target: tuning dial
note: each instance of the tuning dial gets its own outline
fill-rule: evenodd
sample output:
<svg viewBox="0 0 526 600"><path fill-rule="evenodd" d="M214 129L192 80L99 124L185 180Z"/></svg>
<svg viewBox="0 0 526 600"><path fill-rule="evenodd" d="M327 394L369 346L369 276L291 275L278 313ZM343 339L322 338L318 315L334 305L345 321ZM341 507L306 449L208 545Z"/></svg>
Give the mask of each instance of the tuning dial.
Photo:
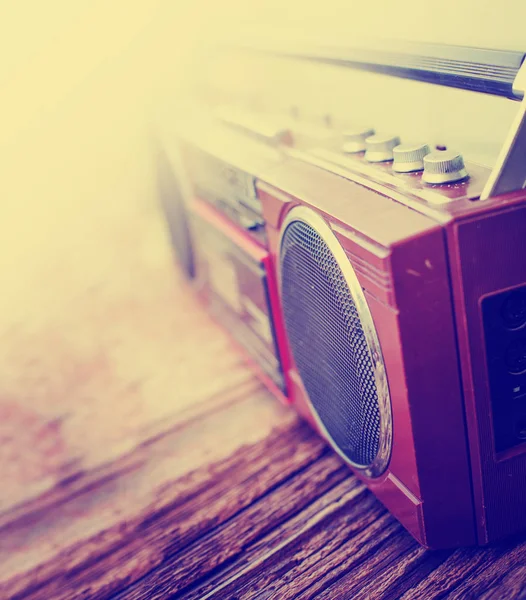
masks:
<svg viewBox="0 0 526 600"><path fill-rule="evenodd" d="M379 134L368 137L366 140L366 148L365 159L371 162L384 162L393 160L393 149L400 144L400 139L398 136L384 135Z"/></svg>
<svg viewBox="0 0 526 600"><path fill-rule="evenodd" d="M430 153L430 147L426 144L402 144L397 146L393 150L393 156L394 160L393 165L394 172L407 173L424 170L424 157Z"/></svg>
<svg viewBox="0 0 526 600"><path fill-rule="evenodd" d="M434 184L444 184L459 181L468 177L468 174L465 168L463 159L461 155L457 153L449 151L433 152L424 157L424 171L422 176L422 180L427 183Z"/></svg>
<svg viewBox="0 0 526 600"><path fill-rule="evenodd" d="M350 131L344 131L343 134L344 142L343 140L342 151L345 153L357 153L365 151L366 147L365 139L375 134L374 133L374 129L370 128L365 128L365 129Z"/></svg>

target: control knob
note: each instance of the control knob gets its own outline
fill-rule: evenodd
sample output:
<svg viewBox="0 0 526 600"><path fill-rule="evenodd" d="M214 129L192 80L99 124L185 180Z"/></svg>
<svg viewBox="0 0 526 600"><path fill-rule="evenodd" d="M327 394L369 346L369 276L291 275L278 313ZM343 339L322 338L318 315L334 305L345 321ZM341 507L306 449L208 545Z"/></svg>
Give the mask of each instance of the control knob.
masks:
<svg viewBox="0 0 526 600"><path fill-rule="evenodd" d="M397 146L393 150L393 156L394 160L393 165L393 171L401 173L408 173L418 171L422 171L424 168L424 157L430 153L430 147L426 144L402 144Z"/></svg>
<svg viewBox="0 0 526 600"><path fill-rule="evenodd" d="M426 183L433 184L443 184L450 183L462 180L468 177L468 174L464 164L463 157L458 153L450 151L439 151L431 153L424 157L424 171L421 179Z"/></svg>
<svg viewBox="0 0 526 600"><path fill-rule="evenodd" d="M400 138L397 136L377 134L366 138L366 148L365 159L370 162L384 162L393 160L393 149L400 144Z"/></svg>
<svg viewBox="0 0 526 600"><path fill-rule="evenodd" d="M347 130L343 132L343 139L342 152L351 154L366 151L366 139L369 137L374 135L374 129L370 128L363 128L365 129L351 130Z"/></svg>

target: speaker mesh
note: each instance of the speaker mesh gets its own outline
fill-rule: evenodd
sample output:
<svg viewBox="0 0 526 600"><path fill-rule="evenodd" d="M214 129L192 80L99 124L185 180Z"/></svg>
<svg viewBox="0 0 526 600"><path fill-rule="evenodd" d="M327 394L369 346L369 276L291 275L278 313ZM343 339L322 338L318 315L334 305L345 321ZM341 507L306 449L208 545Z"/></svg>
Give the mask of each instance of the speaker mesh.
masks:
<svg viewBox="0 0 526 600"><path fill-rule="evenodd" d="M298 370L313 407L337 448L356 466L367 467L373 463L379 451L381 431L381 416L373 365L359 313L339 264L326 242L310 224L297 220L288 225L282 237L280 255L282 298L285 322L291 348Z"/></svg>
<svg viewBox="0 0 526 600"><path fill-rule="evenodd" d="M195 275L194 260L186 206L180 184L165 154L158 153L158 185L161 205L168 225L171 241L176 257L187 276L192 279Z"/></svg>

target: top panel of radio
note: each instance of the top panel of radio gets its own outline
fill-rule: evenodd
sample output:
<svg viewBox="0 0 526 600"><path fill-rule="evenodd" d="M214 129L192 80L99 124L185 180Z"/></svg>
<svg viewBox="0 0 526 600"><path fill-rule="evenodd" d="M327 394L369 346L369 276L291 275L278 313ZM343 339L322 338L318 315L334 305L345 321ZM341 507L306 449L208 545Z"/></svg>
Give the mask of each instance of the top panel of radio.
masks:
<svg viewBox="0 0 526 600"><path fill-rule="evenodd" d="M196 195L214 206L261 244L265 245L265 232L263 216L255 185L257 178L272 184L274 169L285 162L303 162L366 186L440 222L446 222L455 216L479 210L483 204L500 200L478 201L491 173L489 168L464 160L461 154L445 148L433 148L424 142L409 144L395 134L376 133L373 126L344 129L308 124L292 117L260 115L229 107L214 110L211 116L188 121L180 132L182 152L187 171Z"/></svg>

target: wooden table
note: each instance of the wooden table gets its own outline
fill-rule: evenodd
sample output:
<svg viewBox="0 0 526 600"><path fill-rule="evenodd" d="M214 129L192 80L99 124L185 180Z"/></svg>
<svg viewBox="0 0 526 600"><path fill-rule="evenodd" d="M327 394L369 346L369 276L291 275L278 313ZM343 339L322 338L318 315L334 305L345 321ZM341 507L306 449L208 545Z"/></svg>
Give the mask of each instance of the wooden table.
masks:
<svg viewBox="0 0 526 600"><path fill-rule="evenodd" d="M0 597L26 600L91 598L278 599L393 599L466 598L499 600L526 597L526 544L523 538L483 549L431 552L422 549L295 414L275 401L251 374L225 336L200 309L173 265L163 224L156 207L146 204L104 214L104 227L97 226L97 243L90 246L69 239L68 252L57 252L34 282L62 301L26 310L24 319L6 319L2 330L4 375L0 392L0 475L3 490L0 499ZM99 224L101 214L90 216Z"/></svg>

